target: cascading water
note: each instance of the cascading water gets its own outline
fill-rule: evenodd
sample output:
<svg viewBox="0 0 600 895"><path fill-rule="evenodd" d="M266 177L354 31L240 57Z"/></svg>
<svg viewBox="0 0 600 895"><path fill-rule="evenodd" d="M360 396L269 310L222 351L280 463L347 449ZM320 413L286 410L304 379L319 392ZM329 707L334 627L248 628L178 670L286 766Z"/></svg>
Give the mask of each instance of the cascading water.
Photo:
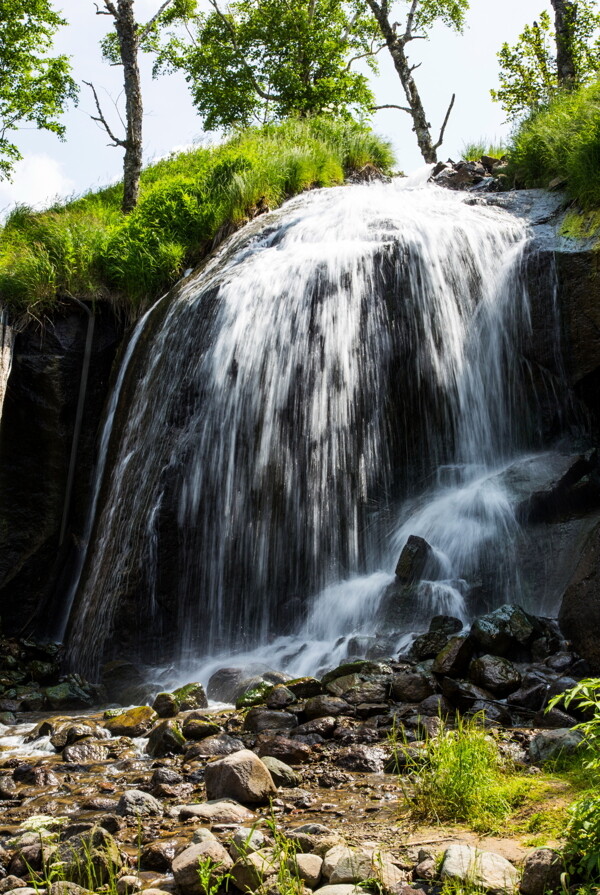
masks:
<svg viewBox="0 0 600 895"><path fill-rule="evenodd" d="M112 452L83 576L69 625L69 648L73 664L89 672L122 644L137 646L151 663L173 655L181 663L234 652L262 656L299 674L342 658L352 634L375 632L377 609L399 551L410 534L422 534L437 552L441 580L422 589L424 615L447 609L466 616L464 579L477 570L482 555L512 535L516 522L497 470L536 442L535 400L521 375L519 341L528 324L528 299L521 267L528 236L524 224L496 207L467 203L465 195L399 182L308 192L241 230L204 269L186 281L141 339L128 388L130 408L117 410ZM496 596L501 601L517 578L507 571Z"/></svg>
<svg viewBox="0 0 600 895"><path fill-rule="evenodd" d="M14 338L12 329L8 323L7 316L0 308L0 419L1 419L7 383L11 368L12 360Z"/></svg>

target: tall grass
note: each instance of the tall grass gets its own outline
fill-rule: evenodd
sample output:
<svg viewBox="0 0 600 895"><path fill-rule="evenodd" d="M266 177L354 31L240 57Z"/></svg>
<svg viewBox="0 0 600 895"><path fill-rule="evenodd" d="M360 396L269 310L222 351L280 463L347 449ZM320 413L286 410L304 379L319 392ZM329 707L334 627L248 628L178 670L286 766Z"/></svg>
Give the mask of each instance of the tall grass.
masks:
<svg viewBox="0 0 600 895"><path fill-rule="evenodd" d="M530 187L546 187L550 181L556 178L565 178L568 192L584 210L600 207L600 82L574 92L560 94L545 108L525 121L515 133L510 153L511 170L518 185Z"/></svg>
<svg viewBox="0 0 600 895"><path fill-rule="evenodd" d="M413 817L432 822L465 822L476 830L494 830L505 819L522 796L523 786L512 773L512 769L503 758L493 737L485 728L481 715L468 719L458 718L454 730L442 723L438 735L427 740L421 755L417 756L407 750L406 770L412 775L412 787L405 790Z"/></svg>
<svg viewBox="0 0 600 895"><path fill-rule="evenodd" d="M460 157L466 161L478 161L483 156L500 159L507 154L507 148L505 144L494 141L490 141L485 138L478 138L480 139L463 144Z"/></svg>
<svg viewBox="0 0 600 895"><path fill-rule="evenodd" d="M274 208L287 198L309 188L342 184L347 175L369 164L387 172L394 162L390 146L358 123L313 119L244 130L217 147L195 149L158 162L143 171L139 205L126 217L119 212L120 189L118 185L94 192L39 214L20 206L10 215L0 235L0 303L16 314L28 310L43 313L70 296L93 300L110 296L133 316L207 253L217 234L242 224L260 208Z"/></svg>

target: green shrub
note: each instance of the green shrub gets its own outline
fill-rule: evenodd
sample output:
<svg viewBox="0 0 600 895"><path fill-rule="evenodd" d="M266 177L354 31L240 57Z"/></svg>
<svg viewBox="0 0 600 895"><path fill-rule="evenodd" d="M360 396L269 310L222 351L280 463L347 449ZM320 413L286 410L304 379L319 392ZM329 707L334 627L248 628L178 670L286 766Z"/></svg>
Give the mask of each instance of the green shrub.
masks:
<svg viewBox="0 0 600 895"><path fill-rule="evenodd" d="M125 218L120 211L120 185L111 186L39 213L20 206L11 214L0 234L0 304L14 312L44 313L71 295L81 299L112 297L133 317L165 290L190 266L205 256L216 235L252 216L257 206L274 208L287 198L311 187L341 184L347 174L369 163L387 172L394 161L389 145L358 123L320 119L294 120L238 132L221 146L199 148L158 161L142 172L139 205Z"/></svg>
<svg viewBox="0 0 600 895"><path fill-rule="evenodd" d="M582 733L583 738L579 748L583 755L583 766L596 775L600 769L600 678L587 678L581 680L573 687L554 697L549 701L546 712L562 702L567 709L572 706L577 712L582 712L587 716L585 720L575 725L574 728Z"/></svg>
<svg viewBox="0 0 600 895"><path fill-rule="evenodd" d="M563 855L567 872L571 878L587 883L596 883L600 881L600 796L590 795L575 802L569 810L569 819L567 827Z"/></svg>
<svg viewBox="0 0 600 895"><path fill-rule="evenodd" d="M565 178L567 182L567 192L585 209L600 207L600 82L575 92L560 94L546 107L521 124L514 136L510 153L511 171L517 183L529 187L546 187L553 178Z"/></svg>

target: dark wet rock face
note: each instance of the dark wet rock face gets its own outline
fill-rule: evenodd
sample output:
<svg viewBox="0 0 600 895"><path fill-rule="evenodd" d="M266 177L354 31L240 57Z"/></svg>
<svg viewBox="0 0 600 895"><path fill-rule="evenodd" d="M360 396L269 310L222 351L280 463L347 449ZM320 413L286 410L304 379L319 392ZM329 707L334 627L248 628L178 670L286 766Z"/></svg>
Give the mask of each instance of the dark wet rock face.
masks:
<svg viewBox="0 0 600 895"><path fill-rule="evenodd" d="M59 610L55 599L68 584L69 568L73 561L76 537L81 535L92 473L96 435L109 384L109 375L122 332L107 306L96 309L95 333L71 510L64 543L59 545L60 532L87 328L87 317L80 312L70 313L46 323L43 329L32 323L16 337L12 368L5 397L0 434L0 612L5 633L17 633L26 625L48 637L48 621Z"/></svg>

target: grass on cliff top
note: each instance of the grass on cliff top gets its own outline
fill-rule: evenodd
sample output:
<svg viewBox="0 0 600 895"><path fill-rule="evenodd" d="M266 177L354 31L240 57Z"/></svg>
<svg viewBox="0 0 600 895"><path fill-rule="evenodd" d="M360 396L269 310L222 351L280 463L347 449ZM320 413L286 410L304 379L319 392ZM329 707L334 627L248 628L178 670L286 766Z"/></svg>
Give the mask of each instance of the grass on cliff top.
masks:
<svg viewBox="0 0 600 895"><path fill-rule="evenodd" d="M600 208L600 82L571 93L560 94L543 109L522 123L514 134L510 151L510 164L512 176L518 186L533 187L546 187L555 178L565 178L567 192L584 211Z"/></svg>
<svg viewBox="0 0 600 895"><path fill-rule="evenodd" d="M358 123L313 119L244 130L217 147L195 149L158 162L143 170L139 206L127 217L120 212L121 188L120 183L37 213L22 205L12 212L0 234L0 304L14 316L27 312L37 318L74 296L83 300L112 299L131 318L177 280L185 269L206 255L215 239L251 216L257 205L274 208L289 197L309 188L341 184L347 175L369 164L388 172L394 160L389 144Z"/></svg>

